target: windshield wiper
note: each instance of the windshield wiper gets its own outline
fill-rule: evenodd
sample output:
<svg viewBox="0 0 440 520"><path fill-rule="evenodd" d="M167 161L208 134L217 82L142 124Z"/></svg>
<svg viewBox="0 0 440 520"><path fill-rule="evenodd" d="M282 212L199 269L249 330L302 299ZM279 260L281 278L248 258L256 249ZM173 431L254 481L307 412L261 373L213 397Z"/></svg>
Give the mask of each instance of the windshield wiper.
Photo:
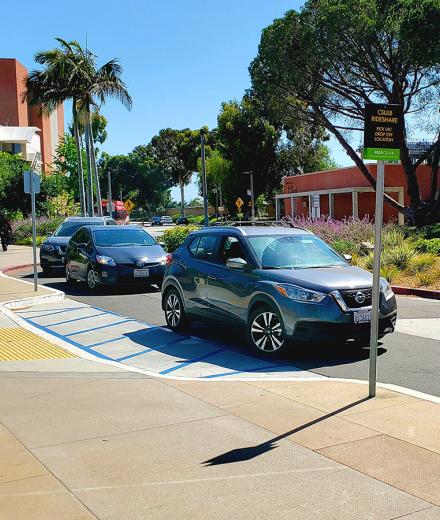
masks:
<svg viewBox="0 0 440 520"><path fill-rule="evenodd" d="M296 268L292 266L262 266L262 269L270 270L274 269L288 269L292 270Z"/></svg>

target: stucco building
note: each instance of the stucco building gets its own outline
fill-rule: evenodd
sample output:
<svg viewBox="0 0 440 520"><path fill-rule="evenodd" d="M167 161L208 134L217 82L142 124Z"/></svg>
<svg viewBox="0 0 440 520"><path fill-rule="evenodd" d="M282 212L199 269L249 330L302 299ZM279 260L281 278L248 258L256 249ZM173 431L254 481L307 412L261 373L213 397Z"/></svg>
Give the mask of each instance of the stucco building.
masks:
<svg viewBox="0 0 440 520"><path fill-rule="evenodd" d="M43 170L48 171L60 139L64 132L64 112L62 104L49 116L42 114L40 106L30 106L25 98L27 70L18 60L10 58L0 58L0 150L15 153L21 153L25 159L31 162L36 151L40 151L43 164Z"/></svg>

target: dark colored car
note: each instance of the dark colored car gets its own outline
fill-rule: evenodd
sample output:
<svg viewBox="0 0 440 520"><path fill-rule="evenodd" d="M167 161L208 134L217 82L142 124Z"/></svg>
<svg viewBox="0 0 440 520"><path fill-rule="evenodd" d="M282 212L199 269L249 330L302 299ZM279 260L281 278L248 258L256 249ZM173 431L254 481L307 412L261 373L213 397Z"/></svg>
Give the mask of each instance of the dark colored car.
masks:
<svg viewBox="0 0 440 520"><path fill-rule="evenodd" d="M77 230L86 225L117 225L115 220L107 216L108 217L69 217L57 228L55 232L44 241L40 247L40 265L44 273L50 273L52 269L60 268L64 268L64 257L67 245L71 237Z"/></svg>
<svg viewBox="0 0 440 520"><path fill-rule="evenodd" d="M115 226L86 226L77 231L70 240L66 252L65 265L66 281L70 282L77 280L86 282L90 290L94 290L98 285L127 284L139 283L150 284L161 284L163 279L167 254L151 235L137 225Z"/></svg>
<svg viewBox="0 0 440 520"><path fill-rule="evenodd" d="M151 222L153 226L172 225L172 218L169 216L165 216L167 215L163 216L156 216L152 217Z"/></svg>
<svg viewBox="0 0 440 520"><path fill-rule="evenodd" d="M187 217L180 216L176 221L176 224L179 225L188 225L189 223L189 221Z"/></svg>
<svg viewBox="0 0 440 520"><path fill-rule="evenodd" d="M369 341L372 293L372 274L362 269L352 266L324 242L312 233L298 228L230 227L207 228L191 233L184 243L168 259L165 277L162 287L162 305L168 326L175 331L184 328L191 319L219 320L224 324L238 323L246 328L248 343L258 352L271 355L287 347L289 340L323 341L334 340L355 340L362 345ZM394 331L397 314L396 298L387 281L381 278L379 337Z"/></svg>

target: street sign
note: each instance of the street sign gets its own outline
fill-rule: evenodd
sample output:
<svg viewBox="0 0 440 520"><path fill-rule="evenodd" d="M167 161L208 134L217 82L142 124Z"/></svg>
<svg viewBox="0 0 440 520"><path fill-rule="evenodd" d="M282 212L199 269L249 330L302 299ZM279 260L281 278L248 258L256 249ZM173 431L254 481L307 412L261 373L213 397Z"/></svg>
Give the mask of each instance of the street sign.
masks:
<svg viewBox="0 0 440 520"><path fill-rule="evenodd" d="M34 187L34 191L33 189L34 194L36 194L40 193L40 175L34 172L33 176L31 171L24 171L23 173L24 191L25 193L30 194L32 193L32 188L31 183L33 178Z"/></svg>
<svg viewBox="0 0 440 520"><path fill-rule="evenodd" d="M129 199L127 199L124 203L125 210L126 208L129 213L130 213L135 206L135 204Z"/></svg>
<svg viewBox="0 0 440 520"><path fill-rule="evenodd" d="M242 199L239 197L238 197L235 203L236 207L240 210L244 203Z"/></svg>
<svg viewBox="0 0 440 520"><path fill-rule="evenodd" d="M403 125L403 113L401 105L385 104L367 104L365 107L364 145L363 154L364 159L369 159L383 161L398 161L400 158L400 148Z"/></svg>
<svg viewBox="0 0 440 520"><path fill-rule="evenodd" d="M252 195L252 190L250 189L247 190L247 195L250 196Z"/></svg>
<svg viewBox="0 0 440 520"><path fill-rule="evenodd" d="M320 206L320 195L316 194L314 195L313 196L313 201L312 199L313 207L315 208L319 208Z"/></svg>

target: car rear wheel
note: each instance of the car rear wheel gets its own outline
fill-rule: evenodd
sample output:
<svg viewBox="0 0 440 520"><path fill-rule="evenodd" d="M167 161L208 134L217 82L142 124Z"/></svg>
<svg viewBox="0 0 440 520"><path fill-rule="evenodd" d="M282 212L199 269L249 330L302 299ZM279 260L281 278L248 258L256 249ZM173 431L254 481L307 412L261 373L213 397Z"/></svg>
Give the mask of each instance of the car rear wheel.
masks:
<svg viewBox="0 0 440 520"><path fill-rule="evenodd" d="M188 325L188 319L181 299L179 294L175 289L171 289L165 294L164 305L165 317L168 327L173 330L180 331L185 329Z"/></svg>
<svg viewBox="0 0 440 520"><path fill-rule="evenodd" d="M249 317L247 327L247 336L248 342L252 349L262 355L269 357L279 353L285 349L287 344L283 322L278 312L269 306L265 306L258 308L252 312Z"/></svg>

